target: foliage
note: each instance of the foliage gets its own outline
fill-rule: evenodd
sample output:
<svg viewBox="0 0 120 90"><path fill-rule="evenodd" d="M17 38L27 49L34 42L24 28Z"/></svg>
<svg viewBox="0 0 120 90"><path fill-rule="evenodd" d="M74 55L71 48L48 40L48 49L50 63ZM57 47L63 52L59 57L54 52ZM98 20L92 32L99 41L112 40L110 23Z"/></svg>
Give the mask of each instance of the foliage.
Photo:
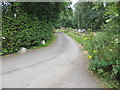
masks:
<svg viewBox="0 0 120 90"><path fill-rule="evenodd" d="M103 2L94 3L96 2L77 2L74 7L75 9L76 10L72 10L71 7L70 7L65 10L66 11L62 13L60 18L61 24L60 26L67 27L77 28L80 29L78 28L85 29L89 29L89 28L93 30L91 31L99 31L102 25L104 25L106 23L106 19L108 21L112 19L110 18L116 18L114 17L118 16L119 8L117 8L117 4L119 6L117 3L117 2L106 3L106 5L105 7Z"/></svg>
<svg viewBox="0 0 120 90"><path fill-rule="evenodd" d="M88 31L84 33L80 33L74 32L75 33L67 32L68 34L69 35L75 39L84 46L84 49L88 50L88 56L90 64L89 68L92 72L93 71L104 78L112 83L111 86L107 86L110 88L120 88L119 86L120 84L120 77L119 79L120 73L120 59L119 54L120 44L119 40L120 36L119 37L120 31L120 10L120 2L115 2L107 3L107 7L103 7L102 3L83 3L79 2L77 7L80 13L80 27L83 28L87 28L88 30ZM99 31L97 32L92 32L94 31ZM101 13L102 14L97 14L97 13ZM76 11L75 13L77 13Z"/></svg>
<svg viewBox="0 0 120 90"><path fill-rule="evenodd" d="M22 47L24 47L28 49L34 46L38 46L40 45L42 40L48 41L49 40L50 40L53 35L54 31L55 23L57 23L59 19L59 16L62 10L64 10L67 5L67 3L61 2L60 3L56 2L36 2L14 2L8 3L8 1L5 5L3 2L2 13L3 13L2 18L2 37L4 38L2 42L2 54L10 54L16 52Z"/></svg>
<svg viewBox="0 0 120 90"><path fill-rule="evenodd" d="M49 40L44 44L40 44L37 46L32 46L30 49L30 50L40 48L38 47L42 48L40 47L46 47L50 45L55 41L56 37L56 35L53 35L51 38L51 40Z"/></svg>
<svg viewBox="0 0 120 90"><path fill-rule="evenodd" d="M60 17L60 25L59 26L68 28L72 27L70 28L74 28L74 24L73 17L74 19L73 15L73 11L71 7L69 7L63 12L62 13Z"/></svg>
<svg viewBox="0 0 120 90"><path fill-rule="evenodd" d="M38 17L39 20L46 20L47 22L51 22L55 24L57 22L60 15L60 12L65 10L66 8L66 6L70 5L66 2L36 2L38 3L34 2L33 3L29 2L22 2L20 5L20 7L23 11Z"/></svg>
<svg viewBox="0 0 120 90"><path fill-rule="evenodd" d="M98 32L94 33L90 32L92 33L79 34L75 32L71 31L73 32L69 31L71 32L66 32L67 34L83 45L85 50L88 50L88 56L90 64L89 66L89 70L91 70L95 72L105 78L109 81L111 81L112 86L112 88L119 88L119 84L120 82L119 78L120 72L120 61L119 61L120 59L118 53L118 48L119 48L117 44L117 43L105 43L105 41L111 41L112 38L108 37L110 39L106 39L107 32ZM110 88L111 86L107 87ZM116 40L114 41L116 42Z"/></svg>
<svg viewBox="0 0 120 90"><path fill-rule="evenodd" d="M50 39L51 39L53 27L49 24L47 24L44 22L40 22L36 19L38 18L31 18L27 15L23 13L19 12L17 14L17 18L15 18L11 16L9 16L13 14L8 14L8 16L4 16L2 22L3 20L2 25L3 23L2 27L3 25L2 31L3 29L2 34L4 38L5 36L5 38L2 43L2 49L4 54L6 54L16 52L22 47L30 48L31 46L35 46L40 44L41 42L41 40L46 40L46 41ZM49 26L49 30L48 28ZM47 31L48 30L50 31Z"/></svg>
<svg viewBox="0 0 120 90"><path fill-rule="evenodd" d="M92 30L96 30L100 29L100 26L106 22L104 21L108 18L107 17L103 15L106 10L105 11L105 7L102 6L104 5L100 2L96 3L90 2L85 2L81 3L83 2L78 2L75 7L76 9L75 8L75 13L76 19L75 17L75 22L78 22L79 20L78 28L83 28L87 29L91 28Z"/></svg>

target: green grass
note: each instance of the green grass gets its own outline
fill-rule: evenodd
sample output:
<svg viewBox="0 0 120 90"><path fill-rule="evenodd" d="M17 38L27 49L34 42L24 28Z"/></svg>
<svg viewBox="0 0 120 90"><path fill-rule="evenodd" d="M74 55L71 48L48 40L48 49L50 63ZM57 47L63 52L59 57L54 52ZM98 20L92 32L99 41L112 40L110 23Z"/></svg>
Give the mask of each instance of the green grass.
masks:
<svg viewBox="0 0 120 90"><path fill-rule="evenodd" d="M52 44L56 39L56 35L53 35L50 40L49 40L44 44L46 45L40 44L41 45L31 47L31 49L42 48L42 47L46 47Z"/></svg>
<svg viewBox="0 0 120 90"><path fill-rule="evenodd" d="M83 41L83 36L82 38L79 34L75 34L71 32L67 32L68 35L75 39L78 43L82 43Z"/></svg>
<svg viewBox="0 0 120 90"><path fill-rule="evenodd" d="M88 39L86 40L83 39L90 36L88 35L90 34L81 33L67 32L64 32L74 39L79 43L83 45L84 47L84 49L89 50L90 48L88 47L92 47L90 45L92 44L90 42L92 41Z"/></svg>
<svg viewBox="0 0 120 90"><path fill-rule="evenodd" d="M118 75L119 75L119 59L116 58L118 57L117 54L118 48L116 44L112 43L114 44L107 44L106 46L106 42L111 42L111 38L108 33L104 32L91 32L81 33L79 34L72 31L67 31L69 32L64 32L74 39L79 43L83 45L84 49L88 51L88 57L91 56L93 57L91 58L89 58L89 68L87 68L97 74L96 75L101 82L101 87L108 88L120 88L119 84L119 80L116 78L120 78L115 76ZM92 52L95 51L96 51L96 53ZM111 68L113 69L110 69Z"/></svg>
<svg viewBox="0 0 120 90"><path fill-rule="evenodd" d="M45 45L39 44L41 45L36 46L32 46L32 47L28 49L28 51L40 48L47 47L53 43L56 39L56 35L53 35L50 40L47 41ZM5 56L16 55L20 53L16 52L15 53L9 54L2 55Z"/></svg>

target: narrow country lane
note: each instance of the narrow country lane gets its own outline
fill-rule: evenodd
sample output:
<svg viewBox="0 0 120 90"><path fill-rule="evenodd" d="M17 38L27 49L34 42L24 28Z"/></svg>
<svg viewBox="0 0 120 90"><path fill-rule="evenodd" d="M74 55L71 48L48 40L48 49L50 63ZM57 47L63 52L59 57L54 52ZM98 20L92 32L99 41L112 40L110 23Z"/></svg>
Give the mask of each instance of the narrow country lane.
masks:
<svg viewBox="0 0 120 90"><path fill-rule="evenodd" d="M73 71L76 71L79 69L79 71L80 71L78 75L79 75L78 80L82 80L84 81L79 81L77 86L73 85L73 89L75 87L79 87L84 88L89 87L94 88L98 87L98 85L96 81L92 75L86 70L86 63L84 63L85 58L82 58L82 53L80 49L79 50L79 45L71 38L65 34L60 32L57 33L57 39L54 44L46 48L45 48L34 50L31 51L26 53L12 56L4 57L3 56L2 65L2 75L3 85L2 83L3 88L46 88L63 87L62 83L58 84L58 82L56 81L64 80L62 81L67 80L68 82L71 81L66 79L75 76L71 74L77 73ZM79 79L79 78L83 78L81 79ZM73 81L77 82L74 80L73 80ZM79 67L80 65L80 69Z"/></svg>
<svg viewBox="0 0 120 90"><path fill-rule="evenodd" d="M97 85L99 85L99 81L96 80L98 79L94 76L95 75L91 73L88 69L88 63L89 65L88 61L87 56L83 50L80 50L80 58L77 62L77 63L70 73L68 74L70 75L67 75L61 80L56 81L56 83L54 85L55 88L99 88L101 87Z"/></svg>

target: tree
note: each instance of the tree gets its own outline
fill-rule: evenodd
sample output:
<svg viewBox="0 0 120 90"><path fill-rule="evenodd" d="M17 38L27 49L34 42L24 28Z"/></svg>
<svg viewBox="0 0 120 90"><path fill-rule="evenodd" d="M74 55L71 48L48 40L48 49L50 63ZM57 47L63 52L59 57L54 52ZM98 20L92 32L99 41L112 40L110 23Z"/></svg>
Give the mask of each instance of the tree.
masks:
<svg viewBox="0 0 120 90"><path fill-rule="evenodd" d="M91 28L93 30L99 30L102 24L105 23L105 19L106 19L104 15L103 15L105 11L105 8L103 7L103 3L97 2L99 3L89 2L77 2L75 6L75 17L76 17L74 21L77 23L79 22L79 25L77 26L81 26L78 28L84 28L88 29Z"/></svg>
<svg viewBox="0 0 120 90"><path fill-rule="evenodd" d="M49 40L50 40L53 35L54 29L54 28L59 21L59 17L62 11L64 11L68 4L65 2L9 2L11 3L6 2L7 4L2 3L2 14L3 12L2 19L2 36L5 38L2 43L2 53L4 54L8 54L16 52L22 47L29 48L40 45L42 40L48 41Z"/></svg>

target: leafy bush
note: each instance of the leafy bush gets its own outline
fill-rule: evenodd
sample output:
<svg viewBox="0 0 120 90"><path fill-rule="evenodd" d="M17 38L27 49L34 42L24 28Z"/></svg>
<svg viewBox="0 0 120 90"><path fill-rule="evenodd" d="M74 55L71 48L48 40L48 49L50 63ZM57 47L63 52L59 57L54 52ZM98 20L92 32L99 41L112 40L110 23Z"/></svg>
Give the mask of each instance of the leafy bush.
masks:
<svg viewBox="0 0 120 90"><path fill-rule="evenodd" d="M67 32L68 36L69 35L83 45L85 50L88 50L88 56L90 64L89 69L90 70L95 72L101 76L104 77L109 80L114 82L115 83L111 85L113 85L112 88L119 88L120 80L119 78L120 74L120 59L118 51L119 49L118 43L119 45L118 38L118 33L116 32L112 33L113 28L112 27L108 29L106 26L110 26L112 24L114 24L112 25L114 28L115 26L116 31L120 28L116 23L115 25L112 21L111 23L105 25L104 30L103 32L87 32L86 34L82 33L83 34L78 34L71 32Z"/></svg>
<svg viewBox="0 0 120 90"><path fill-rule="evenodd" d="M89 30L84 34L72 34L69 32L67 32L67 33L78 41L78 42L83 44L84 48L84 49L88 50L88 57L90 62L90 66L89 69L95 72L109 81L113 81L114 83L115 84L111 86L115 88L120 88L119 86L120 82L120 77L119 79L120 73L120 59L119 54L120 44L119 40L120 36L119 37L120 31L120 1L118 2L108 2L104 3L98 2L97 3L91 2L80 2L76 3L75 10L76 22L78 22L78 28L79 26L82 28L86 28ZM79 19L79 23L78 21Z"/></svg>
<svg viewBox="0 0 120 90"><path fill-rule="evenodd" d="M120 84L120 78L119 80L120 72L120 63L119 59L120 60L118 52L119 48L117 40L118 40L117 35L113 34L114 33L109 33L109 34L106 32L102 33L97 35L99 36L95 36L92 42L95 42L93 43L94 48L97 52L98 53L91 52L94 50L89 50L89 54L93 56L90 61L90 67L89 69L96 72L98 74L99 74L104 77L110 80L118 81ZM115 87L118 87L118 84L116 84ZM102 34L104 35L101 35Z"/></svg>
<svg viewBox="0 0 120 90"><path fill-rule="evenodd" d="M29 48L33 46L37 46L37 45L41 44L42 39L43 40L47 40L46 41L51 39L51 37L53 34L53 25L49 24L51 23L46 23L46 21L40 21L35 17L33 17L24 13L24 12L20 10L16 12L16 19L13 15L15 14L11 11L6 13L7 14L2 17L2 34L5 39L3 39L2 46L2 53L4 54L8 54L16 52L22 47Z"/></svg>
<svg viewBox="0 0 120 90"><path fill-rule="evenodd" d="M59 20L60 13L65 10L65 8L69 6L69 3L65 2L29 2L9 2L5 1L7 2L3 2L1 6L2 6L2 31L3 39L2 46L3 46L2 50L2 54L8 54L13 53L18 51L21 47L30 48L37 45L41 44L42 39L43 40L47 41L50 40L53 35L53 31L55 26L57 26L54 24L57 24Z"/></svg>
<svg viewBox="0 0 120 90"><path fill-rule="evenodd" d="M89 59L90 65L89 70L90 68L90 70L95 72L101 76L109 80L114 82L114 84L112 84L112 87L116 88L120 88L119 86L120 82L120 77L119 79L120 73L120 65L119 48L120 48L119 43L120 43L118 39L119 39L120 30L120 26L117 22L116 24L116 20L111 20L113 21L109 22L103 26L102 25L101 32L93 32L90 30L89 30L85 33L81 33L77 34L72 32L67 32L68 36L69 35L83 45L85 50L88 50L88 57L90 60Z"/></svg>

